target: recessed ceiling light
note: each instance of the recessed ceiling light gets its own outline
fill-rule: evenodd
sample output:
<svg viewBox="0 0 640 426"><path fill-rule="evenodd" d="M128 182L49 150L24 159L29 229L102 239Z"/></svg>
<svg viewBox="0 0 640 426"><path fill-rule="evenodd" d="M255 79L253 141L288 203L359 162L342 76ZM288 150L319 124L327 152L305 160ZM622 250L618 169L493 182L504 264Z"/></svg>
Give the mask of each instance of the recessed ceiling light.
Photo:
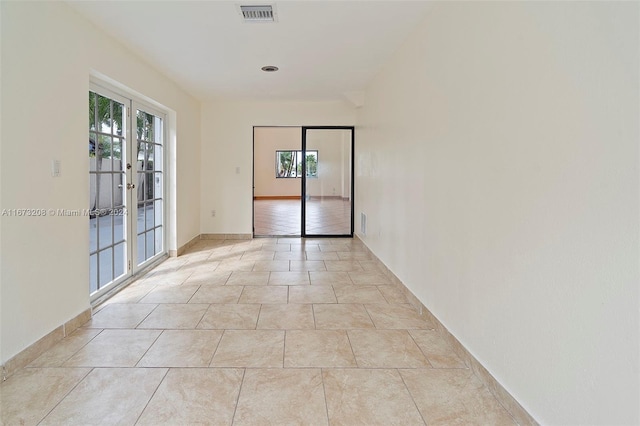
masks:
<svg viewBox="0 0 640 426"><path fill-rule="evenodd" d="M268 72L274 72L279 70L279 68L275 66L264 66L260 69L263 71Z"/></svg>

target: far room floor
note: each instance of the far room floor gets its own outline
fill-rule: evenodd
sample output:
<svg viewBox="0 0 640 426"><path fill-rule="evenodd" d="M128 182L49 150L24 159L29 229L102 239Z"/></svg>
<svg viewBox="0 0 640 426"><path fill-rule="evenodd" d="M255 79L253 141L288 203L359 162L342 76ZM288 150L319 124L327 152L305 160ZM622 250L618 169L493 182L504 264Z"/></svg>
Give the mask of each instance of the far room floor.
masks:
<svg viewBox="0 0 640 426"><path fill-rule="evenodd" d="M254 224L256 236L301 236L301 200L254 200ZM320 235L350 235L351 219L351 201L340 198L329 198L325 197L320 199L311 199L306 201L306 222L305 229L307 234Z"/></svg>

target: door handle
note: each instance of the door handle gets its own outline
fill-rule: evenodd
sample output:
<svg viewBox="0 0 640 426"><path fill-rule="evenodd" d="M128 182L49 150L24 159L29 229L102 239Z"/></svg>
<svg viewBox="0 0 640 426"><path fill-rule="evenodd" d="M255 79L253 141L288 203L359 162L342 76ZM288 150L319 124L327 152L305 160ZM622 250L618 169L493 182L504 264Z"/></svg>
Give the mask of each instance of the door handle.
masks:
<svg viewBox="0 0 640 426"><path fill-rule="evenodd" d="M133 189L135 188L135 184L127 183L127 189Z"/></svg>

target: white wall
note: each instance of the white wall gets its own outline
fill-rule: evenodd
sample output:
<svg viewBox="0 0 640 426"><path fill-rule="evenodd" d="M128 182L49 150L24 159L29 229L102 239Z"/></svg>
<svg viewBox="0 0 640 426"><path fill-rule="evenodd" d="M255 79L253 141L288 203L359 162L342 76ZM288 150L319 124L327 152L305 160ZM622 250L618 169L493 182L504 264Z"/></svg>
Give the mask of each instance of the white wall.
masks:
<svg viewBox="0 0 640 426"><path fill-rule="evenodd" d="M301 179L291 178L276 178L276 150L289 150L296 151L301 149L301 127L256 127L254 133L254 186L255 184L254 196L301 196Z"/></svg>
<svg viewBox="0 0 640 426"><path fill-rule="evenodd" d="M308 129L306 137L307 150L318 150L318 174L317 178L311 178L307 179L307 188L306 195L310 196L331 197L349 197L343 194L344 184L344 175L350 175L350 167L345 168L344 156L346 147L348 154L350 151L351 131L342 129Z"/></svg>
<svg viewBox="0 0 640 426"><path fill-rule="evenodd" d="M201 120L202 126L202 152L201 233L238 233L247 234L252 232L252 136L253 126L355 125L355 109L344 102L269 102L247 101L222 101L203 103ZM216 217L211 217L211 210L216 210ZM236 173L237 166L240 172Z"/></svg>
<svg viewBox="0 0 640 426"><path fill-rule="evenodd" d="M363 210L368 216L368 230L364 240L419 298L540 423L558 425L639 423L639 334L638 321L639 197L638 172L639 62L638 3L588 2L454 2L438 4L368 88L365 106L359 114L356 143L356 219Z"/></svg>
<svg viewBox="0 0 640 426"><path fill-rule="evenodd" d="M97 29L62 2L0 2L1 18L2 67L1 130L2 154L0 171L3 208L46 208L83 209L89 206L89 186L87 144L87 101L90 73L100 73L170 108L175 125L171 132L177 146L177 198L177 236L172 243L180 245L199 234L200 123L199 103L174 84ZM2 217L0 274L1 280L1 363L7 360L52 330L89 307L88 217ZM54 159L61 160L61 177L52 179L50 162Z"/></svg>

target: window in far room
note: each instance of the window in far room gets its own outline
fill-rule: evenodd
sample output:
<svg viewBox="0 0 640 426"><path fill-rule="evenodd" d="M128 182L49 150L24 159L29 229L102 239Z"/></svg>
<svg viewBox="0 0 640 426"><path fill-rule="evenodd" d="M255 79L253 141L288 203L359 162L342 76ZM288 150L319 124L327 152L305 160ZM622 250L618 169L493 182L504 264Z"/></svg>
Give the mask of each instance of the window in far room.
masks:
<svg viewBox="0 0 640 426"><path fill-rule="evenodd" d="M276 168L275 170L277 178L298 178L302 176L302 168L303 156L302 151L276 151ZM306 178L318 178L318 151L311 151L307 150L305 159L306 161Z"/></svg>

